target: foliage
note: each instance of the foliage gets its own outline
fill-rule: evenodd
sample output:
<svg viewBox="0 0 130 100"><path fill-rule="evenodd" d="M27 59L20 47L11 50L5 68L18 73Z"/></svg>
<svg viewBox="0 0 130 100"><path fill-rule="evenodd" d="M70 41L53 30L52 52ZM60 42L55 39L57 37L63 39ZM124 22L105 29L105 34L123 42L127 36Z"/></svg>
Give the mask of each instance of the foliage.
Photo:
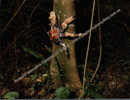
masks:
<svg viewBox="0 0 130 100"><path fill-rule="evenodd" d="M86 96L93 98L103 98L103 95L99 94L99 93L92 90L89 90L88 95Z"/></svg>
<svg viewBox="0 0 130 100"><path fill-rule="evenodd" d="M0 81L0 98L14 99L19 98L22 94L22 98L40 98L43 93L45 98L49 98L55 94L56 98L64 99L65 98L69 98L70 94L70 89L63 87L57 88L54 93L54 88L53 83L51 84L52 80L50 76L49 63L47 63L42 67L43 71L39 70L28 77L24 79L20 83L13 84L12 81L15 77L19 77L21 74L25 72L41 60L45 59L50 54L45 47L44 44L50 47L50 42L47 38L46 32L49 28L48 22L47 18L49 13L52 8L52 0L42 0L38 1L32 0L27 0L15 18L8 26L5 32L0 33ZM130 25L129 18L130 14L129 7L130 0L123 1L115 0L116 1L108 0L106 1L102 0L100 1L101 5L101 20L119 7L122 11L119 15L115 17L110 21L102 26L103 53L101 69L99 71L96 75L94 82L90 83L89 82L94 71L97 63L98 53L98 47L97 32L93 33L91 49L89 55L88 63L87 67L89 67L86 74L85 95L90 98L103 98L107 85L111 80L105 83L108 78L104 78L104 76L111 77L106 73L111 71L104 71L113 63L117 63L123 66L119 69L124 73L118 76L123 77L120 83L122 83L125 79L129 85L130 79L130 48L130 34L129 36L130 31L129 29ZM76 32L83 32L89 28L90 21L91 9L90 3L85 3L85 0L75 0L78 4L74 7L77 9L76 14ZM14 0L2 0L2 4L0 7L0 31L1 31L8 22L15 12L20 5L22 1ZM75 44L80 44L75 47L79 50L76 52L77 58L77 63L81 65L78 66L80 77L84 76L83 75L83 71L84 63L84 53L86 50L85 44L87 43L89 37L85 37L85 38ZM57 75L64 81L64 76L65 74L63 70L59 68L61 72ZM129 93L129 88L125 87L127 88L123 95L127 97L126 94ZM41 89L43 91L39 97L38 93ZM97 16L95 16L94 23L98 22L97 21ZM62 5L58 5L57 8L60 7L63 11ZM68 12L63 12L57 11L57 13L66 13ZM56 68L58 68L58 63L56 63ZM29 23L30 27L26 28ZM16 37L16 41L12 42ZM97 7L95 11L97 14ZM117 72L114 76L119 74ZM114 65L114 69L117 69ZM13 91L7 91L13 89ZM14 44L18 44L14 46ZM126 75L123 74L126 73Z"/></svg>
<svg viewBox="0 0 130 100"><path fill-rule="evenodd" d="M35 51L33 51L33 50L29 48L23 47L23 50L36 58L41 60L46 59L44 57L39 54ZM45 63L44 66L49 67L49 64L47 63ZM48 68L48 70L49 70L49 69Z"/></svg>
<svg viewBox="0 0 130 100"><path fill-rule="evenodd" d="M93 70L89 68L93 66L92 65L94 66L96 64L92 64L88 66L88 69L86 75L85 91L85 95L90 98L103 98L103 94L104 84L101 80L100 82L100 75L98 74L96 74L95 79L94 81L90 83L89 81L91 78L93 74ZM81 71L82 71L84 66L85 65L80 65L78 66L80 70Z"/></svg>
<svg viewBox="0 0 130 100"><path fill-rule="evenodd" d="M44 59L44 57L43 57L34 51L28 48L24 47L23 46L23 50L28 53L32 55L38 59Z"/></svg>
<svg viewBox="0 0 130 100"><path fill-rule="evenodd" d="M14 91L10 92L9 92L4 95L4 98L9 99L14 99L19 98L19 93L17 92L12 92Z"/></svg>
<svg viewBox="0 0 130 100"><path fill-rule="evenodd" d="M38 76L37 74L33 74L32 76L31 74L31 80L35 80Z"/></svg>
<svg viewBox="0 0 130 100"><path fill-rule="evenodd" d="M97 85L93 84L95 85L91 85L86 89L85 93L86 91L86 95L87 97L96 98L103 98L103 94L101 92L103 88L103 86Z"/></svg>
<svg viewBox="0 0 130 100"><path fill-rule="evenodd" d="M56 98L64 99L69 97L70 93L70 89L65 87L59 87L61 88L57 88L55 92L55 94Z"/></svg>

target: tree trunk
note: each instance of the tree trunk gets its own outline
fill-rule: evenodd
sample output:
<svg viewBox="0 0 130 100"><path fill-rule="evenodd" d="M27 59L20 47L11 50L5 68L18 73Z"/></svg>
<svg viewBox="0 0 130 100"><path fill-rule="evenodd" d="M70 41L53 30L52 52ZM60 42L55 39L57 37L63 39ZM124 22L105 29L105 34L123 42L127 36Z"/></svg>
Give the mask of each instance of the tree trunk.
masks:
<svg viewBox="0 0 130 100"><path fill-rule="evenodd" d="M65 75L65 77L64 81L66 86L71 87L75 92L75 90L79 90L81 87L82 86L81 83L78 73L76 62L75 51L75 45L70 41L72 40L64 40L65 42L66 43L70 45L69 52L69 58L65 53L65 52L60 53L56 58L60 66L64 71ZM60 24L67 18L71 16L75 16L74 4L73 0L54 0L54 10L58 19L58 21ZM58 71L56 67L56 61L54 58L51 62L50 70L51 72L52 79L54 79L56 84L59 84L59 81L61 84L61 82L58 77ZM70 25L66 31L68 32L73 33L75 29L75 25L73 24L71 25ZM51 53L54 53L59 47L57 45L53 44L53 52Z"/></svg>

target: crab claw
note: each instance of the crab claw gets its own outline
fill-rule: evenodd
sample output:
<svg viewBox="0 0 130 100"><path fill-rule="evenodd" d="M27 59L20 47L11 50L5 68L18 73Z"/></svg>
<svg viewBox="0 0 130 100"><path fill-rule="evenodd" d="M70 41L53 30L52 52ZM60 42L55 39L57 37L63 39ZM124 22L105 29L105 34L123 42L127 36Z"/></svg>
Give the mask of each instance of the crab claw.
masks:
<svg viewBox="0 0 130 100"><path fill-rule="evenodd" d="M50 14L49 19L52 25L55 25L56 23L56 16L54 11L51 11Z"/></svg>
<svg viewBox="0 0 130 100"><path fill-rule="evenodd" d="M61 24L63 25L61 25L63 30L67 28L67 25L73 21L74 19L74 17L72 16L70 17L65 19L65 21Z"/></svg>

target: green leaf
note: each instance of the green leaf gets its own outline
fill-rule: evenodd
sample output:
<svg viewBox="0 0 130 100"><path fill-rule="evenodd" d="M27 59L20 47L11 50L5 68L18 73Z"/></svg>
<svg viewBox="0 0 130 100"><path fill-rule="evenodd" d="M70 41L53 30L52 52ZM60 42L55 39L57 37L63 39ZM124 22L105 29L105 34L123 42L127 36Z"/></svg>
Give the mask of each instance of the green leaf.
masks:
<svg viewBox="0 0 130 100"><path fill-rule="evenodd" d="M65 99L69 97L70 93L70 89L65 87L61 87L57 89L56 88L55 94L56 98Z"/></svg>
<svg viewBox="0 0 130 100"><path fill-rule="evenodd" d="M19 93L17 92L9 92L5 94L4 97L6 99L12 99L19 98Z"/></svg>
<svg viewBox="0 0 130 100"><path fill-rule="evenodd" d="M103 98L103 95L100 94L95 92L93 97L98 98Z"/></svg>
<svg viewBox="0 0 130 100"><path fill-rule="evenodd" d="M44 60L44 57L34 51L29 48L27 48L23 47L23 50L28 53L32 55L38 59L42 60L43 58Z"/></svg>
<svg viewBox="0 0 130 100"><path fill-rule="evenodd" d="M37 74L33 74L32 76L31 74L31 79L34 80L39 76Z"/></svg>
<svg viewBox="0 0 130 100"><path fill-rule="evenodd" d="M98 83L95 87L96 91L101 91L99 90L103 89L103 86L99 84Z"/></svg>
<svg viewBox="0 0 130 100"><path fill-rule="evenodd" d="M99 94L101 93L96 92L93 90L89 90L87 95L90 97L99 98L103 98L103 95Z"/></svg>
<svg viewBox="0 0 130 100"><path fill-rule="evenodd" d="M36 52L32 50L29 48L27 48L23 46L23 48L22 46L23 50L36 58L41 60L45 59L45 58ZM49 64L47 63L43 64L46 66L49 66Z"/></svg>

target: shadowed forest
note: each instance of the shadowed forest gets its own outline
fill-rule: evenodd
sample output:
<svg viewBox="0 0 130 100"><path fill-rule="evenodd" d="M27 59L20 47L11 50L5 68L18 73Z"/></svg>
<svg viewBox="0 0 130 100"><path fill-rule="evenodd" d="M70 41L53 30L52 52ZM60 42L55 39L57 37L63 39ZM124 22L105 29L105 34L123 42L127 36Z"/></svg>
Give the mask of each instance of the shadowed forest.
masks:
<svg viewBox="0 0 130 100"><path fill-rule="evenodd" d="M24 99L27 98L52 99L57 98L61 99L78 98L130 98L130 0L0 0L0 98L9 98L7 99L16 98ZM101 25L96 28L92 30L90 29L96 24L102 21L104 18L117 11L120 8L120 12L115 15ZM61 34L66 37L58 37L58 42L50 39L50 32L54 33L54 27L58 30L60 35ZM51 10L55 13L56 17L56 21L53 27L53 20L54 16L51 18ZM45 63L42 63L52 55L55 55ZM89 30L88 35L84 35L87 30ZM80 38L78 41L74 42L73 41L78 38ZM67 27L63 28L63 24L67 25ZM75 17L69 22L72 17L71 16ZM59 53L58 50L63 50Z"/></svg>

